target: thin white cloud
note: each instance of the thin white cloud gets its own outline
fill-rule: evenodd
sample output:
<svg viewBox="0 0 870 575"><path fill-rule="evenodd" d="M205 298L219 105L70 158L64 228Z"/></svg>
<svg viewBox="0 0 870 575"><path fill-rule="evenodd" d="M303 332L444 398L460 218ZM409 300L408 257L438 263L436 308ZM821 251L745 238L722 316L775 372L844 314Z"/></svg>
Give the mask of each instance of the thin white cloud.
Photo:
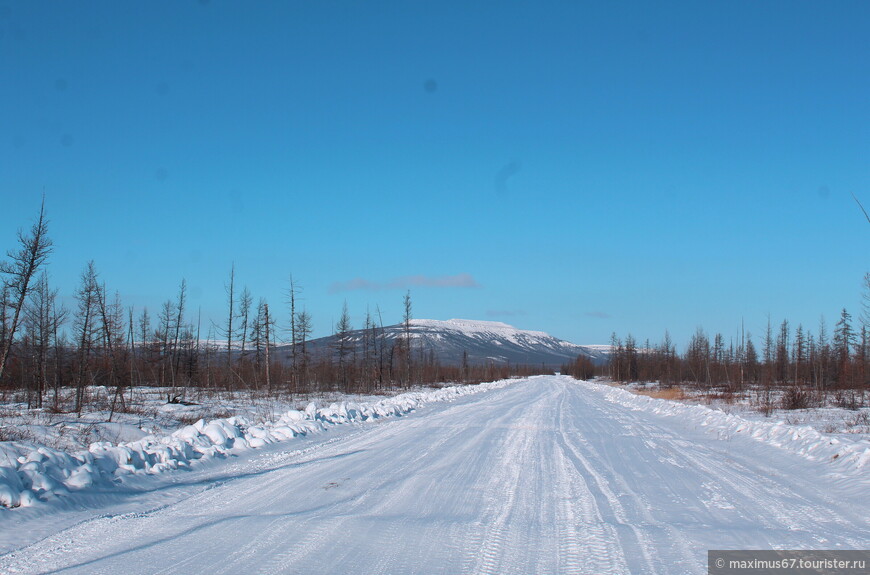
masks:
<svg viewBox="0 0 870 575"><path fill-rule="evenodd" d="M386 287L390 288L427 287L460 287L467 288L480 287L474 278L468 273L463 273L450 276L431 276L417 275L398 278L390 282Z"/></svg>
<svg viewBox="0 0 870 575"><path fill-rule="evenodd" d="M329 291L331 293L335 293L348 291L365 290L374 290L381 289L379 285L371 282L362 278L357 277L349 281L343 282L335 282L330 286Z"/></svg>
<svg viewBox="0 0 870 575"><path fill-rule="evenodd" d="M605 312L601 311L594 311L590 312L586 312L584 315L587 317L599 319L608 319L612 317L611 315Z"/></svg>
<svg viewBox="0 0 870 575"><path fill-rule="evenodd" d="M486 315L490 317L514 317L525 316L526 312L523 310L487 310Z"/></svg>
<svg viewBox="0 0 870 575"><path fill-rule="evenodd" d="M418 275L399 277L387 282L374 282L358 277L349 281L333 283L329 289L330 293L362 290L375 291L387 289L406 289L414 287L459 288L475 288L480 286L470 273L463 273L455 275L435 276Z"/></svg>

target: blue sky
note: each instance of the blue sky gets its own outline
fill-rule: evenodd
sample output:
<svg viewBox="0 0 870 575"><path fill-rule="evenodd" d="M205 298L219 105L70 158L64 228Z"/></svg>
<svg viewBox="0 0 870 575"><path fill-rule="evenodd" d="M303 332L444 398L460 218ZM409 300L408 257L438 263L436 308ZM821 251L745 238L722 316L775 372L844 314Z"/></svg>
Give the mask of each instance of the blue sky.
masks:
<svg viewBox="0 0 870 575"><path fill-rule="evenodd" d="M769 318L816 329L821 314L832 324L843 306L858 317L870 230L851 194L870 208L870 10L868 2L541 2L88 2L0 2L0 246L14 247L16 229L30 225L44 190L55 248L49 268L53 281L69 299L87 262L93 259L109 291L119 291L126 304L155 311L187 279L191 308L222 322L227 277L234 262L238 284L280 308L291 272L303 289L301 302L313 316L316 335L328 335L346 299L355 324L378 305L387 324L400 321L402 294L410 288L416 317L488 319L544 331L580 343L607 343L611 331L657 342L667 328L681 345L698 326L732 335L741 325L759 335Z"/></svg>

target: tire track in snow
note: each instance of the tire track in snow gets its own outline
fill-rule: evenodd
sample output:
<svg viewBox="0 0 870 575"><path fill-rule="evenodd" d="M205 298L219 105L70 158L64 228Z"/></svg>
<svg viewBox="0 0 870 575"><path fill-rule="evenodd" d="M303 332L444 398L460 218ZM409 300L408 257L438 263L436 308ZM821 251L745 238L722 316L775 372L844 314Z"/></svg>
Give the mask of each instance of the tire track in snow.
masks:
<svg viewBox="0 0 870 575"><path fill-rule="evenodd" d="M612 490L603 476L577 448L560 436L559 446L563 448L563 453L572 464L577 472L587 478L586 487L590 492L603 526L606 537L599 537L609 543L606 547L606 555L612 558L621 556L619 568L625 570L619 572L646 573L656 573L651 555L654 551L654 547L630 520L616 493ZM597 549L596 559L602 550Z"/></svg>
<svg viewBox="0 0 870 575"><path fill-rule="evenodd" d="M674 534L683 556L695 562L702 558L702 550L713 548L757 548L765 542L772 548L823 548L831 547L860 548L866 546L868 529L867 515L860 512L861 506L844 505L842 490L833 489L830 495L817 483L821 466L742 437L713 437L710 429L694 429L692 425L612 404L596 394L582 395L603 416L600 420L601 432L588 448L623 471L606 475L623 502L636 501L631 508L639 514L632 521L644 531L652 530L653 541L674 542L672 535L662 539L662 533ZM643 475L625 472L631 459ZM711 487L721 496L717 502L711 495ZM604 471L610 466L595 463ZM656 524L665 530L656 534ZM646 475L647 481L637 480Z"/></svg>
<svg viewBox="0 0 870 575"><path fill-rule="evenodd" d="M585 478L588 470L578 468L577 458L569 454L564 426L565 418L565 389L559 401L555 428L554 455L556 461L561 495L556 517L559 528L559 571L567 573L628 573L628 568L621 548L613 544L613 535Z"/></svg>
<svg viewBox="0 0 870 575"><path fill-rule="evenodd" d="M530 447L531 434L521 426L511 426L510 431L496 450L500 454L491 467L498 472L491 475L490 480L484 491L482 498L486 505L482 518L485 527L479 545L472 572L481 574L508 573L513 572L513 565L509 564L500 569L505 544L507 524L516 506L518 484L520 479L522 454ZM520 409L516 408L508 413L507 421L511 421L520 416Z"/></svg>

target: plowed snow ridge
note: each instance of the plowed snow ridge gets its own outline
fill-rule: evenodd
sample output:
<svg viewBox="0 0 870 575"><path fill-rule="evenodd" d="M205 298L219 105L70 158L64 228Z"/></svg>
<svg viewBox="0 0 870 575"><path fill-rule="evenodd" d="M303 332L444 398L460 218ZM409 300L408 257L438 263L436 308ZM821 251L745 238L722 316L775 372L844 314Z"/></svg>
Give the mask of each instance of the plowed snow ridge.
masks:
<svg viewBox="0 0 870 575"><path fill-rule="evenodd" d="M330 426L400 416L432 402L441 402L505 386L509 379L472 386L453 386L436 390L405 393L373 403L341 401L319 409L315 403L310 403L304 411L289 410L276 421L256 426L243 417L198 421L167 436L151 436L140 440L115 444L108 442L91 443L88 450L72 454L29 442L0 442L0 508L28 507L53 498L96 485L111 486L114 480L129 475L151 475L189 467L195 461L221 457L322 431Z"/></svg>

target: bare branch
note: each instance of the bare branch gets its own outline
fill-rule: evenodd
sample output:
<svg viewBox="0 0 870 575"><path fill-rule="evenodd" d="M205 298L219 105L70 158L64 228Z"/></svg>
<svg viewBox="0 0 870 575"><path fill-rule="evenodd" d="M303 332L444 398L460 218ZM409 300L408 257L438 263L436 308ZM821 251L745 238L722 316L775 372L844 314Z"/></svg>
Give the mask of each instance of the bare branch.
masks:
<svg viewBox="0 0 870 575"><path fill-rule="evenodd" d="M861 203L855 195L856 194L852 193L852 196L864 214L866 219L870 222L870 216Z"/></svg>

